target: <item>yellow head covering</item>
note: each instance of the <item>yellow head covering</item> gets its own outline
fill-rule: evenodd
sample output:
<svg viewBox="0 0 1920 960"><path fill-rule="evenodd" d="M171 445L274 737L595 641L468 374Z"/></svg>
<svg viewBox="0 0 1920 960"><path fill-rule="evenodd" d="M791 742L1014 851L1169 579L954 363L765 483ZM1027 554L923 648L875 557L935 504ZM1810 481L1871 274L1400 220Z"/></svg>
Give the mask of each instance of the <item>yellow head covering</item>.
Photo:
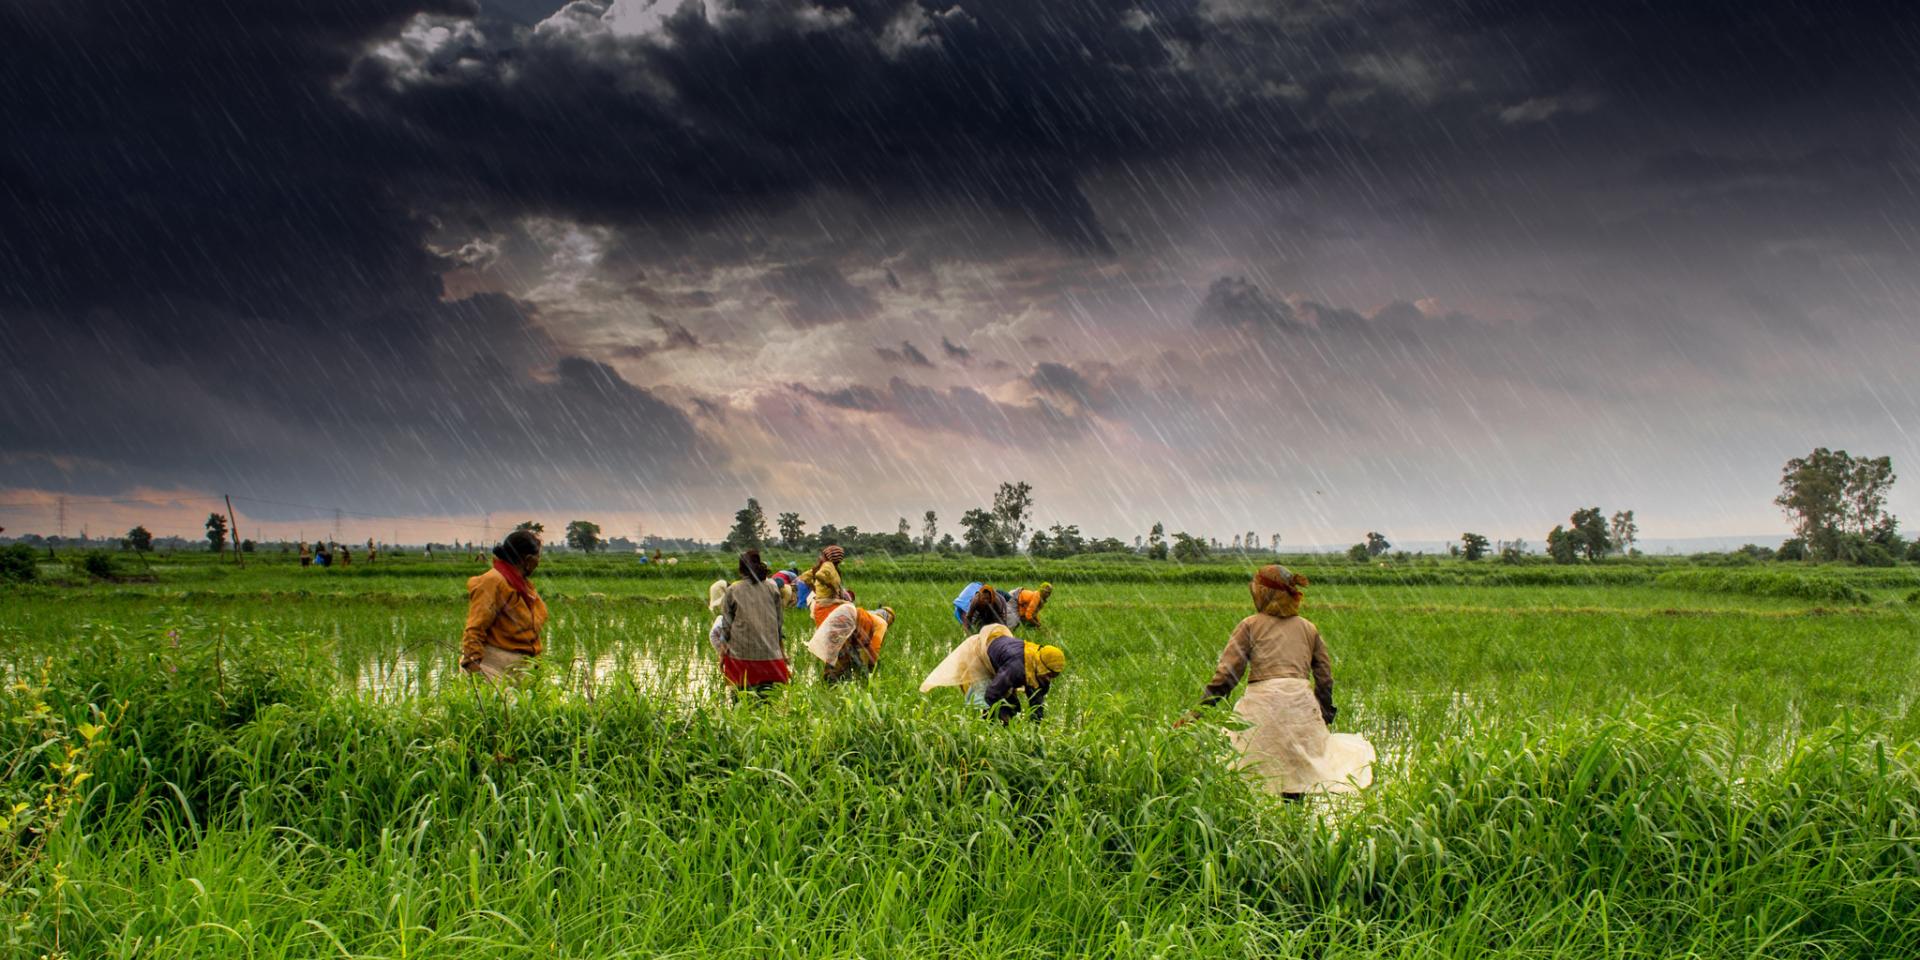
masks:
<svg viewBox="0 0 1920 960"><path fill-rule="evenodd" d="M1049 679L1064 672L1065 662L1064 651L1059 647L1050 645L1042 646L1027 641L1024 650L1026 685L1029 690L1036 689L1042 679Z"/></svg>

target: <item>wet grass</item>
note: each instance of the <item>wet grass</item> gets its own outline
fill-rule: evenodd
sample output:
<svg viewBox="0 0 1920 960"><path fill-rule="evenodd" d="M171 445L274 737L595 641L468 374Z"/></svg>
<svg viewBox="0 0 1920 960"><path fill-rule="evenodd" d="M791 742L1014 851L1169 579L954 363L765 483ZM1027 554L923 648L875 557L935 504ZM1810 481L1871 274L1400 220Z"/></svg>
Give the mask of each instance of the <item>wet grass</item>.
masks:
<svg viewBox="0 0 1920 960"><path fill-rule="evenodd" d="M1920 658L1912 609L1876 601L1842 606L1646 583L1316 583L1308 609L1333 647L1343 728L1366 734L1383 753L1376 788L1354 803L1281 806L1229 771L1218 726L1169 729L1191 702L1246 600L1232 584L1116 580L1063 587L1046 618L1072 664L1042 726L976 723L949 697L919 695L916 682L959 636L946 600L968 576L854 579L863 599L900 608L881 672L863 687L826 690L812 674L762 707L728 707L707 660L703 568L634 575L557 562L541 580L555 604L551 655L537 683L508 696L446 678L460 621L461 565L421 565L340 577L274 568L212 575L187 563L150 584L10 591L0 653L9 675L0 788L38 801L70 746L89 775L57 824L15 832L1 864L10 951L80 957L825 956L1251 956L1882 957L1920 954L1920 791L1913 696Z"/></svg>

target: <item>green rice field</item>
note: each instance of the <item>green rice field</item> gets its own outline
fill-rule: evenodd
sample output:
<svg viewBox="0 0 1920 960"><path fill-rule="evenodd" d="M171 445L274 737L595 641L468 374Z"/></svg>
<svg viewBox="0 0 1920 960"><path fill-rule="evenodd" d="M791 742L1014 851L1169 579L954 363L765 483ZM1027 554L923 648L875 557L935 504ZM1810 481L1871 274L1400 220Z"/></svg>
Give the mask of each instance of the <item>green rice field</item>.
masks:
<svg viewBox="0 0 1920 960"><path fill-rule="evenodd" d="M796 610L787 624L797 683L764 703L730 704L706 640L706 586L732 562L693 556L670 568L624 558L552 556L535 582L552 606L547 657L525 687L503 692L454 673L470 558L396 558L322 571L263 554L240 570L205 556L156 557L107 582L46 562L36 583L0 587L0 957L965 957L1650 957L1885 958L1920 956L1920 568L1700 567L1651 560L1566 568L1429 561L1377 567L1306 557L1307 605L1333 652L1339 722L1378 748L1374 787L1357 797L1282 804L1229 767L1225 710L1179 730L1231 629L1250 610L1247 564L851 558L845 575L864 605L897 608L880 670L865 684L827 688L800 644L811 624ZM950 691L921 695L918 681L961 637L948 601L969 580L1057 586L1039 635L1069 654L1043 723L983 723Z"/></svg>

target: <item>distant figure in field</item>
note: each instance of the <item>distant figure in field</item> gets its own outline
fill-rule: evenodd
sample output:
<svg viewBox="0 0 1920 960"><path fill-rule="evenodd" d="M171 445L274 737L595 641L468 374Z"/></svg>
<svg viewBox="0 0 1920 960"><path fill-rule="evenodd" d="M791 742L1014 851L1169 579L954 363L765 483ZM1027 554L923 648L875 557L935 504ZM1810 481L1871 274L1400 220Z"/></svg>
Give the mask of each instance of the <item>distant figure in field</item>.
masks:
<svg viewBox="0 0 1920 960"><path fill-rule="evenodd" d="M313 552L306 541L302 540L298 542L299 565L304 568L312 566L314 558Z"/></svg>
<svg viewBox="0 0 1920 960"><path fill-rule="evenodd" d="M1049 600L1053 591L1053 587L1050 582L1042 582L1038 588L1023 588L1014 590L1010 598L1015 612L1021 624L1027 626L1039 626L1039 614Z"/></svg>
<svg viewBox="0 0 1920 960"><path fill-rule="evenodd" d="M737 695L743 691L765 696L776 685L790 682L790 669L784 650L780 592L758 550L746 550L739 558L738 568L741 578L725 588L719 614L709 638L721 658L722 675Z"/></svg>
<svg viewBox="0 0 1920 960"><path fill-rule="evenodd" d="M1010 628L1017 626L1019 621L1010 595L997 590L989 584L976 581L968 584L952 602L956 619L967 632L976 632L994 624L1000 624Z"/></svg>
<svg viewBox="0 0 1920 960"><path fill-rule="evenodd" d="M315 548L314 564L320 567L330 567L332 560L331 554L325 542L317 542Z"/></svg>
<svg viewBox="0 0 1920 960"><path fill-rule="evenodd" d="M863 610L848 599L824 599L816 592L811 605L812 616L816 629L806 648L824 663L823 680L830 684L866 676L876 668L886 634L894 619L894 612L886 606L874 611Z"/></svg>
<svg viewBox="0 0 1920 960"><path fill-rule="evenodd" d="M924 693L943 686L960 686L968 704L983 710L985 716L1005 724L1020 712L1020 697L1023 692L1033 720L1038 721L1044 717L1044 702L1052 682L1065 671L1065 655L1059 647L1038 645L1018 639L1006 625L994 622L961 643L928 675L919 688Z"/></svg>
<svg viewBox="0 0 1920 960"><path fill-rule="evenodd" d="M374 540L370 537L367 542L367 561L371 563L375 562L377 558L377 548Z"/></svg>
<svg viewBox="0 0 1920 960"><path fill-rule="evenodd" d="M496 680L525 670L529 658L540 655L543 648L541 632L549 617L548 608L528 581L540 563L541 544L531 532L515 530L494 548L492 568L468 580L469 606L459 661L462 670Z"/></svg>
<svg viewBox="0 0 1920 960"><path fill-rule="evenodd" d="M1265 565L1255 575L1249 587L1256 613L1237 624L1202 695L1202 706L1218 703L1245 677L1249 685L1234 710L1249 726L1228 735L1240 755L1238 766L1254 769L1271 791L1295 801L1310 792L1352 792L1370 785L1375 752L1365 739L1355 734L1333 734L1327 729L1337 712L1332 700L1333 680L1328 651L1315 624L1298 615L1307 579L1278 565ZM1194 718L1190 713L1179 725Z"/></svg>
<svg viewBox="0 0 1920 960"><path fill-rule="evenodd" d="M850 599L850 595L846 593L840 570L845 554L844 549L837 545L829 545L823 548L815 565L808 571L800 575L800 581L808 587L811 595L811 603Z"/></svg>
<svg viewBox="0 0 1920 960"><path fill-rule="evenodd" d="M351 559L350 550L344 545L339 545L338 552L340 565L345 566L350 565Z"/></svg>

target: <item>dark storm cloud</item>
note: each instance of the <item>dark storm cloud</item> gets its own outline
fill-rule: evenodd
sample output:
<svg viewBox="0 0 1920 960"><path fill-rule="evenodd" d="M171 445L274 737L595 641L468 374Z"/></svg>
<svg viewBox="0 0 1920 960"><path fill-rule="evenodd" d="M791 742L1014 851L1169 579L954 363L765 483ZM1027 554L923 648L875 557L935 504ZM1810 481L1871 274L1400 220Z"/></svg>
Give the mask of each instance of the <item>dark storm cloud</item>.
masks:
<svg viewBox="0 0 1920 960"><path fill-rule="evenodd" d="M1195 324L1201 327L1286 330L1299 328L1299 323L1292 307L1283 301L1270 300L1258 286L1242 277L1219 277L1210 283L1207 293L1196 311Z"/></svg>
<svg viewBox="0 0 1920 960"><path fill-rule="evenodd" d="M968 348L956 343L949 338L943 336L941 344L943 353L949 359L963 365L969 364L972 357L972 351Z"/></svg>
<svg viewBox="0 0 1920 960"><path fill-rule="evenodd" d="M931 369L935 366L927 356L910 342L903 341L898 349L887 347L878 347L874 350L880 358L891 364L912 366Z"/></svg>
<svg viewBox="0 0 1920 960"><path fill-rule="evenodd" d="M0 483L124 485L160 476L198 484L259 483L305 495L349 491L428 509L423 489L477 501L530 489L603 496L623 483L667 482L715 464L688 417L660 394L553 340L527 306L508 295L443 303L441 273L487 269L495 257L474 238L507 233L532 216L666 235L661 256L762 267L758 304L800 330L883 319L875 293L848 279L836 237L797 259L767 253L813 240L756 235L760 215L801 210L810 200L853 208L853 230L883 242L910 219L947 240L1000 250L1000 233L1043 238L1064 251L1098 257L1174 242L1193 223L1129 217L1123 229L1104 222L1085 185L1096 174L1131 183L1133 201L1168 200L1183 182L1337 185L1439 247L1464 233L1496 251L1548 247L1688 272L1725 273L1715 283L1744 302L1764 327L1804 332L1813 299L1848 296L1820 260L1739 258L1786 230L1812 234L1842 261L1859 250L1911 255L1915 20L1890 5L1761 2L1726 11L1692 5L686 2L650 36L622 36L606 28L603 5L574 3L538 30L539 4L517 0L491 18L466 0L285 0L240 6L185 1L0 4L0 366L25 399L0 423ZM815 394L815 400L956 434L1039 424L1014 436L1082 437L1085 412L1126 409L1142 393L1086 364L1035 369L1035 401L1010 405L969 388L936 389L905 382ZM1468 321L1391 303L1371 316L1222 277L1210 285L1195 320L1221 331L1351 332L1333 358L1393 355L1438 369L1420 334ZM623 358L700 346L678 316ZM658 310L711 308L714 292L659 296ZM916 286L888 270L884 297ZM1596 202L1605 189L1653 203ZM969 349L943 339L944 356L966 362ZM95 465L86 479L56 463L82 460ZM726 236L672 251L673 239Z"/></svg>
<svg viewBox="0 0 1920 960"><path fill-rule="evenodd" d="M971 387L936 388L910 382L902 377L891 377L883 388L860 385L824 390L793 383L788 388L803 397L839 409L884 416L906 429L931 431L983 439L994 445L1008 444L1025 447L1081 438L1091 429L1091 423L1041 396L1027 403L1002 403Z"/></svg>
<svg viewBox="0 0 1920 960"><path fill-rule="evenodd" d="M764 289L776 299L776 309L793 327L805 329L841 322L866 320L878 310L878 304L867 290L848 281L836 266L828 262L816 261L785 265L776 268L760 280Z"/></svg>

